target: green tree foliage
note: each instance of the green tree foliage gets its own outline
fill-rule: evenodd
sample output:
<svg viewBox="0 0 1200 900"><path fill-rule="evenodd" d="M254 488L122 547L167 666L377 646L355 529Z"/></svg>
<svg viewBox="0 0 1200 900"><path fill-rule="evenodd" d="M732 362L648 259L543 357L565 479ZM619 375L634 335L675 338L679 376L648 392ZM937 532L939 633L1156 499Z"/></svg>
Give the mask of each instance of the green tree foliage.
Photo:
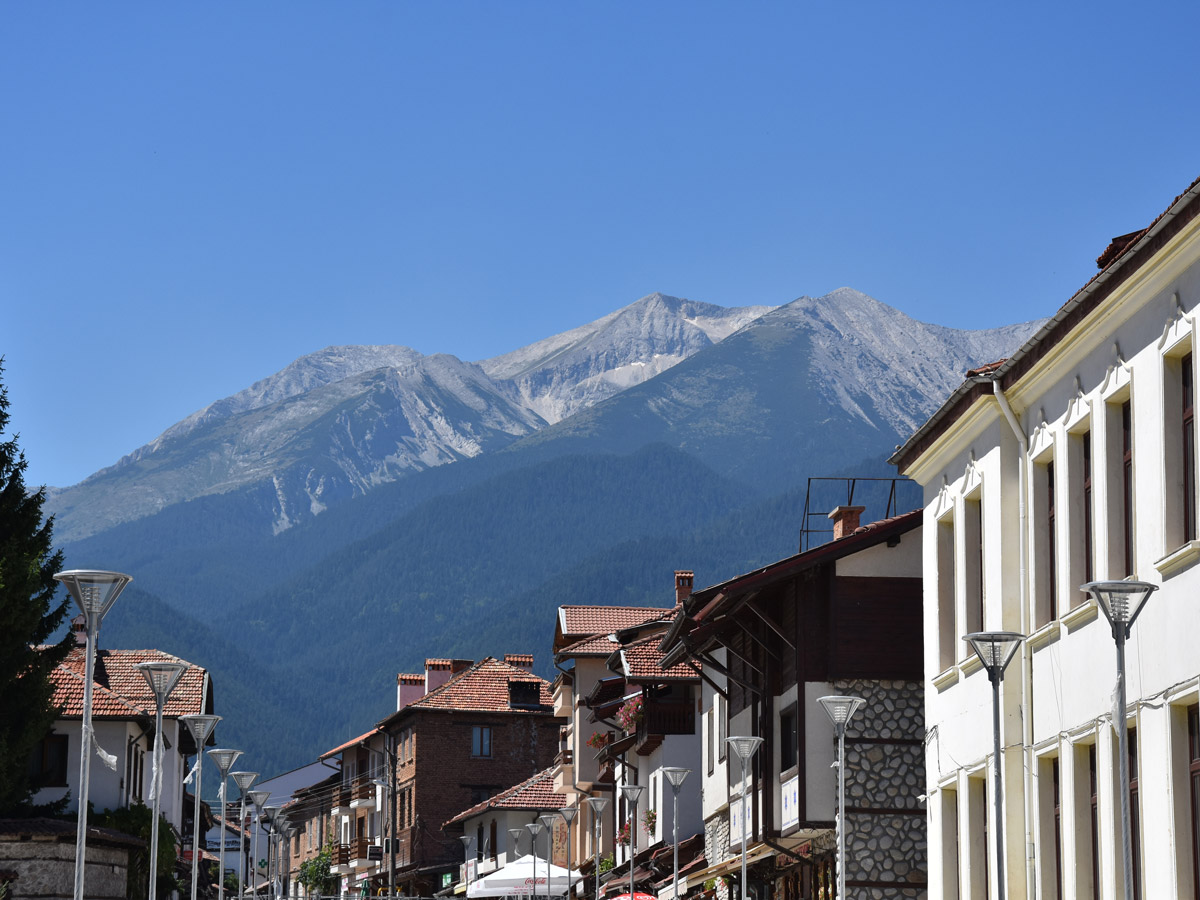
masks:
<svg viewBox="0 0 1200 900"><path fill-rule="evenodd" d="M331 873L331 865L333 844L328 839L317 855L301 864L296 880L305 887L307 895L326 895L335 893L337 889L337 876Z"/></svg>
<svg viewBox="0 0 1200 900"><path fill-rule="evenodd" d="M29 494L23 481L27 463L14 437L0 441L0 815L17 815L30 810L31 793L37 788L30 771L30 755L37 743L49 733L58 711L52 705L53 690L49 674L67 655L73 642L69 630L57 644L38 650L65 621L68 601L53 605L56 583L52 577L62 566L62 555L52 549L52 518L43 520L44 487ZM4 435L10 418L7 390L0 380L0 436Z"/></svg>
<svg viewBox="0 0 1200 900"><path fill-rule="evenodd" d="M146 844L130 853L126 893L127 900L144 900L148 897L149 847L152 830L153 811L142 803L136 803L129 807L123 807L90 816L89 823L94 826L114 829L143 840ZM179 837L178 833L164 815L160 815L158 841L157 878L158 896L164 897L181 888L175 878L177 858L176 847Z"/></svg>

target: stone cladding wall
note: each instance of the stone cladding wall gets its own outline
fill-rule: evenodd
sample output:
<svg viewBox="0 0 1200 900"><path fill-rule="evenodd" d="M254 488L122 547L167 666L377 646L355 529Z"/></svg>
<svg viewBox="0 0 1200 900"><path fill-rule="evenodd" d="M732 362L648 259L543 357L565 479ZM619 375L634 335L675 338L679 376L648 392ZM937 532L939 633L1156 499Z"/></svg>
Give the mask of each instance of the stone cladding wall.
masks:
<svg viewBox="0 0 1200 900"><path fill-rule="evenodd" d="M71 900L74 890L75 844L64 840L36 836L31 840L0 838L0 872L13 873L16 877L11 888L13 896L25 900ZM105 846L90 837L86 855L85 894L88 900L125 900L129 848Z"/></svg>
<svg viewBox="0 0 1200 900"><path fill-rule="evenodd" d="M847 881L898 882L897 886L847 887L847 900L887 900L924 897L927 872L926 814L919 799L924 787L924 693L920 683L899 681L846 680L834 683L836 693L863 697L866 702L849 721L845 735L847 828L846 835ZM889 813L889 809L917 811Z"/></svg>

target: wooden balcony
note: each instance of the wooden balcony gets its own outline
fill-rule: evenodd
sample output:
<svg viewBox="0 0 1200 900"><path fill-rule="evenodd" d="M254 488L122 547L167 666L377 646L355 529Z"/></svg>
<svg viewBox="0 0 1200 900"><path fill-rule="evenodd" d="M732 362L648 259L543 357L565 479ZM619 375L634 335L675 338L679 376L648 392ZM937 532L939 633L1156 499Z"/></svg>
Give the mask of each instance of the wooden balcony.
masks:
<svg viewBox="0 0 1200 900"><path fill-rule="evenodd" d="M353 840L349 846L350 852L351 865L355 867L363 867L370 864L368 847L373 843L366 837L360 837Z"/></svg>
<svg viewBox="0 0 1200 900"><path fill-rule="evenodd" d="M352 796L352 791L349 783L344 783L333 789L331 801L331 814L335 816L348 814L350 807Z"/></svg>
<svg viewBox="0 0 1200 900"><path fill-rule="evenodd" d="M376 786L368 779L362 778L355 781L352 786L350 807L354 809L373 808L376 803Z"/></svg>
<svg viewBox="0 0 1200 900"><path fill-rule="evenodd" d="M330 863L332 868L340 874L344 874L349 871L350 865L350 857L351 847L346 844L334 845L331 855Z"/></svg>
<svg viewBox="0 0 1200 900"><path fill-rule="evenodd" d="M659 746L666 735L690 735L695 733L695 712L694 703L687 701L664 702L651 700L645 704L642 721L638 724L636 750L639 755L647 755Z"/></svg>

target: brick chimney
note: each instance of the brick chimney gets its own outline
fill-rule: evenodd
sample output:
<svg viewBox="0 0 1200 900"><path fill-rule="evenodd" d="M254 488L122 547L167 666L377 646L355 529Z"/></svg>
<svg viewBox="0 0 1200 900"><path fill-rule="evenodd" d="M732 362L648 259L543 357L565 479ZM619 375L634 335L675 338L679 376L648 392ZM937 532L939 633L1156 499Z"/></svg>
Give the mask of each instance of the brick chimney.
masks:
<svg viewBox="0 0 1200 900"><path fill-rule="evenodd" d="M425 675L421 673L399 673L397 677L397 711L422 697L425 692Z"/></svg>
<svg viewBox="0 0 1200 900"><path fill-rule="evenodd" d="M860 517L866 506L838 506L828 513L828 518L833 521L833 539L836 540L854 533L860 524Z"/></svg>
<svg viewBox="0 0 1200 900"><path fill-rule="evenodd" d="M449 680L452 674L452 660L443 658L427 658L425 662L424 691L427 694L444 684Z"/></svg>
<svg viewBox="0 0 1200 900"><path fill-rule="evenodd" d="M533 654L505 654L504 658L504 662L512 666L523 669L528 672L532 672L533 666Z"/></svg>
<svg viewBox="0 0 1200 900"><path fill-rule="evenodd" d="M686 598L690 596L693 590L694 572L690 570L675 570L675 589L676 605L681 604Z"/></svg>
<svg viewBox="0 0 1200 900"><path fill-rule="evenodd" d="M86 647L87 641L87 637L86 618L81 614L72 618L71 623L71 630L77 647Z"/></svg>

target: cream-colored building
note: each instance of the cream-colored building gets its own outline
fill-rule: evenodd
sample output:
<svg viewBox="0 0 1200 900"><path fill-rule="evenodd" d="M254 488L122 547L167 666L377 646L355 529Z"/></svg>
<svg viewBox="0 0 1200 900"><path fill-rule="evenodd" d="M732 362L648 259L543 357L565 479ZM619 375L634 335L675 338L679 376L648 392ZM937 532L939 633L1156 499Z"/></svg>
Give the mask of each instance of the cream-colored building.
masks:
<svg viewBox="0 0 1200 900"><path fill-rule="evenodd" d="M1159 586L1134 624L1126 656L1136 894L1144 900L1200 897L1196 858L1200 809L1200 692L1200 545L1197 528L1196 427L1192 414L1193 350L1200 341L1200 186L1197 181L1145 230L1117 238L1097 261L1100 271L1009 359L977 369L892 459L924 488L924 607L930 898L995 898L991 685L961 636L971 631L1004 629L1029 635L1001 684L1006 895L1013 898L1121 898L1124 881L1114 701L1116 650L1109 623L1079 586L1089 581L1134 578Z"/></svg>

